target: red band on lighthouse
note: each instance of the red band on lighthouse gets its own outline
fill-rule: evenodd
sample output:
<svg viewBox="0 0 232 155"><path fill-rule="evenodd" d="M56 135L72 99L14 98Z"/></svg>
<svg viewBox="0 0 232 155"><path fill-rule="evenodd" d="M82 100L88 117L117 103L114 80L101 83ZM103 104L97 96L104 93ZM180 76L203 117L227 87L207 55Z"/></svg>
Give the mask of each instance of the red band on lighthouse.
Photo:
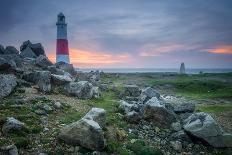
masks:
<svg viewBox="0 0 232 155"><path fill-rule="evenodd" d="M68 40L64 39L57 39L57 48L56 46L57 50L57 51L56 55L57 54L69 55L68 44Z"/></svg>

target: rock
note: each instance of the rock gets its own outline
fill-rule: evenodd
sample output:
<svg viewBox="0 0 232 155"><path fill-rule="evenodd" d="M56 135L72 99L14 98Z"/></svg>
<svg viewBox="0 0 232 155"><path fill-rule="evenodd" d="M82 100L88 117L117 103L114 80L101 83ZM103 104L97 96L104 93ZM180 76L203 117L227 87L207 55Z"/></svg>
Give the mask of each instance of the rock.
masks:
<svg viewBox="0 0 232 155"><path fill-rule="evenodd" d="M100 84L99 87L100 90L103 91L108 91L109 89L107 84Z"/></svg>
<svg viewBox="0 0 232 155"><path fill-rule="evenodd" d="M81 81L77 82L72 82L66 85L65 89L69 95L72 95L77 97L81 99L91 99L93 96L93 85L87 81Z"/></svg>
<svg viewBox="0 0 232 155"><path fill-rule="evenodd" d="M171 135L171 138L176 140L177 139L182 141L186 141L191 142L191 140L189 136L188 136L184 130L179 130L181 131L176 132Z"/></svg>
<svg viewBox="0 0 232 155"><path fill-rule="evenodd" d="M185 74L185 65L182 61L180 68L180 74Z"/></svg>
<svg viewBox="0 0 232 155"><path fill-rule="evenodd" d="M5 122L2 128L2 130L3 134L7 135L9 133L13 131L19 131L25 129L26 129L25 123L21 122L18 120L12 117L7 117L6 124Z"/></svg>
<svg viewBox="0 0 232 155"><path fill-rule="evenodd" d="M189 112L187 113L191 112L190 113L194 112L195 108L195 104L191 103L183 103L185 104L177 105L174 107L174 112L177 113L184 113Z"/></svg>
<svg viewBox="0 0 232 155"><path fill-rule="evenodd" d="M19 155L17 147L14 145L8 145L10 146L5 146L1 147L1 150L5 152L7 152L8 155ZM0 151L0 153L1 153L1 152Z"/></svg>
<svg viewBox="0 0 232 155"><path fill-rule="evenodd" d="M93 94L93 98L97 98L96 99L100 98L100 92L98 87L93 87L92 90Z"/></svg>
<svg viewBox="0 0 232 155"><path fill-rule="evenodd" d="M197 138L205 142L214 147L222 148L225 147L232 147L232 143L231 138L232 140L232 135L230 134L226 134L222 129L219 124L217 124L215 120L208 114L203 112L198 112L200 113L195 113L190 116L185 120L184 121L184 130L192 136Z"/></svg>
<svg viewBox="0 0 232 155"><path fill-rule="evenodd" d="M163 127L170 127L170 126L176 119L176 115L171 111L165 108L165 105L160 102L156 97L153 97L145 103L143 111L143 115L144 119L149 121L153 122L153 123Z"/></svg>
<svg viewBox="0 0 232 155"><path fill-rule="evenodd" d="M51 90L51 73L48 71L37 71L33 72L26 73L23 75L23 79L27 80L26 81L34 83L38 85L40 90L44 92L50 92Z"/></svg>
<svg viewBox="0 0 232 155"><path fill-rule="evenodd" d="M20 56L21 55L22 57L29 58L36 58L37 57L30 47L26 47L25 49L21 50Z"/></svg>
<svg viewBox="0 0 232 155"><path fill-rule="evenodd" d="M36 56L45 55L45 52L43 46L42 47L41 43L32 44L29 40L24 42L23 43L20 47L20 51L22 51L26 49L26 48L30 48Z"/></svg>
<svg viewBox="0 0 232 155"><path fill-rule="evenodd" d="M6 97L7 96L13 91L17 84L16 79L17 78L13 75L8 74L6 75L0 74L0 98Z"/></svg>
<svg viewBox="0 0 232 155"><path fill-rule="evenodd" d="M63 85L71 82L72 80L73 79L69 76L65 75L59 75L51 74L51 78L52 82L53 83L57 85Z"/></svg>
<svg viewBox="0 0 232 155"><path fill-rule="evenodd" d="M158 100L160 98L160 94L153 89L154 88L148 87L144 89L143 89L140 95L139 99L141 103L145 103L146 102L153 97L156 97Z"/></svg>
<svg viewBox="0 0 232 155"><path fill-rule="evenodd" d="M82 119L78 121L64 127L58 137L66 143L74 146L81 145L81 146L91 150L95 150L100 151L104 149L105 145L104 136L102 128L100 127L98 123L93 120L89 119Z"/></svg>
<svg viewBox="0 0 232 155"><path fill-rule="evenodd" d="M36 109L34 112L38 115L47 115L47 112L45 110L41 109Z"/></svg>
<svg viewBox="0 0 232 155"><path fill-rule="evenodd" d="M133 123L139 123L139 122L141 119L141 117L138 112L132 111L127 113L126 112L125 118L128 122Z"/></svg>
<svg viewBox="0 0 232 155"><path fill-rule="evenodd" d="M45 55L45 52L43 47L41 43L35 43L37 44L33 44L30 46L33 51L37 56L44 55Z"/></svg>
<svg viewBox="0 0 232 155"><path fill-rule="evenodd" d="M180 123L181 122L175 122L171 124L172 129L175 131L180 131L182 127Z"/></svg>
<svg viewBox="0 0 232 155"><path fill-rule="evenodd" d="M4 45L3 47L0 43L0 54L4 54L5 52Z"/></svg>
<svg viewBox="0 0 232 155"><path fill-rule="evenodd" d="M15 47L11 46L7 46L5 49L4 54L19 54L19 52Z"/></svg>
<svg viewBox="0 0 232 155"><path fill-rule="evenodd" d="M123 113L125 114L129 113L129 112L137 109L139 107L135 104L130 104L123 100L120 100L119 103L119 109L122 110Z"/></svg>
<svg viewBox="0 0 232 155"><path fill-rule="evenodd" d="M125 93L124 91L125 96L130 96L135 97L139 96L141 92L138 86L134 85L125 85L124 87L125 91Z"/></svg>
<svg viewBox="0 0 232 155"><path fill-rule="evenodd" d="M15 69L16 67L16 63L12 60L10 60L10 61L0 57L0 70L2 70L6 71L10 69Z"/></svg>
<svg viewBox="0 0 232 155"><path fill-rule="evenodd" d="M37 57L36 60L36 65L43 68L47 68L49 66L53 65L51 61L44 55L41 55Z"/></svg>
<svg viewBox="0 0 232 155"><path fill-rule="evenodd" d="M55 107L53 108L60 109L61 109L62 105L60 102L55 102L53 106Z"/></svg>
<svg viewBox="0 0 232 155"><path fill-rule="evenodd" d="M18 67L22 67L22 64L23 60L20 56L19 54L4 54L0 55L0 57L5 59L6 60L12 65L15 67L17 66Z"/></svg>
<svg viewBox="0 0 232 155"><path fill-rule="evenodd" d="M106 123L106 111L104 109L100 108L93 108L82 118L86 119L90 119L93 120L99 124L101 128L104 128Z"/></svg>
<svg viewBox="0 0 232 155"><path fill-rule="evenodd" d="M42 109L46 111L46 113L49 113L53 111L53 110L49 105L45 104L44 104L42 108Z"/></svg>
<svg viewBox="0 0 232 155"><path fill-rule="evenodd" d="M175 150L179 152L181 152L182 148L182 143L179 141L171 141L170 143L174 150Z"/></svg>
<svg viewBox="0 0 232 155"><path fill-rule="evenodd" d="M71 77L71 75L63 70L58 68L57 69L55 65L51 65L53 66L48 66L47 68L52 74L59 75L67 75Z"/></svg>
<svg viewBox="0 0 232 155"><path fill-rule="evenodd" d="M30 47L32 43L28 40L24 42L23 43L20 47L20 51L22 51L28 47Z"/></svg>
<svg viewBox="0 0 232 155"><path fill-rule="evenodd" d="M71 75L75 75L76 73L76 72L72 64L70 64L63 62L59 62L55 64L56 68L58 68L64 70L66 72L70 73Z"/></svg>

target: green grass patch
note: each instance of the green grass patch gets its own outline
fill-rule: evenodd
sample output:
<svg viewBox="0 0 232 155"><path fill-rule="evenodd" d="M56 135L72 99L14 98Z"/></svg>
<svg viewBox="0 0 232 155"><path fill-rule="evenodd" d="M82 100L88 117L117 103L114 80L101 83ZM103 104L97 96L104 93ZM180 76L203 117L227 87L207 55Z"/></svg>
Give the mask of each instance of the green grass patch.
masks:
<svg viewBox="0 0 232 155"><path fill-rule="evenodd" d="M199 111L210 113L215 113L222 112L231 111L232 113L232 103L230 104L223 104L219 105L221 104L213 105L197 105L196 110Z"/></svg>
<svg viewBox="0 0 232 155"><path fill-rule="evenodd" d="M151 85L152 86L169 86L169 90L171 90L178 95L199 99L202 98L232 98L232 83L229 82L224 79L228 79L228 77L226 76L219 75L214 77L210 74L211 75L205 74L202 75L194 75L190 76L186 75L177 75L172 77L154 78L149 78L145 80L147 84Z"/></svg>

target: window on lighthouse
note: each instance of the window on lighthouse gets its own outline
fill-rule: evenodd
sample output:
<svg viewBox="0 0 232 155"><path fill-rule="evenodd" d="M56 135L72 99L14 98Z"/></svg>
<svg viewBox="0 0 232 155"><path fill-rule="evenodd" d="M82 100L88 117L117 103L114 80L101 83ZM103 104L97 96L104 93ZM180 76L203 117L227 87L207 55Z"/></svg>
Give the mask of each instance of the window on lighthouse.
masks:
<svg viewBox="0 0 232 155"><path fill-rule="evenodd" d="M64 22L64 17L62 16L60 17L59 18L60 22Z"/></svg>

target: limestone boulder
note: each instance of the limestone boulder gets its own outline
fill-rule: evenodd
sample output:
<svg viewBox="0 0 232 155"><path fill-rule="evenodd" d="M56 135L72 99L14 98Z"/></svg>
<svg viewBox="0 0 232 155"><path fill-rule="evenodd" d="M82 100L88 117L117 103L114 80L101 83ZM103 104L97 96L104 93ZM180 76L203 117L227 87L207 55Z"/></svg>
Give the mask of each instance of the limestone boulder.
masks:
<svg viewBox="0 0 232 155"><path fill-rule="evenodd" d="M81 81L77 82L72 82L66 85L65 88L66 93L70 95L75 96L81 99L91 99L93 96L93 85L87 81Z"/></svg>
<svg viewBox="0 0 232 155"><path fill-rule="evenodd" d="M48 71L37 71L33 72L28 72L23 75L23 79L24 79L29 82L31 82L38 85L40 90L44 92L50 92L51 90L51 73Z"/></svg>
<svg viewBox="0 0 232 155"><path fill-rule="evenodd" d="M5 49L3 48L5 47L0 44L0 54L4 54Z"/></svg>
<svg viewBox="0 0 232 155"><path fill-rule="evenodd" d="M22 56L24 58L36 58L37 57L30 47L26 47L25 49L21 50L20 56Z"/></svg>
<svg viewBox="0 0 232 155"><path fill-rule="evenodd" d="M106 111L104 109L100 108L93 108L82 118L86 119L90 119L93 120L99 124L101 128L104 128L106 124Z"/></svg>
<svg viewBox="0 0 232 155"><path fill-rule="evenodd" d="M137 111L138 109L138 105L136 104L131 104L123 100L120 100L119 103L119 109L125 114L126 114L132 111Z"/></svg>
<svg viewBox="0 0 232 155"><path fill-rule="evenodd" d="M191 136L199 139L214 147L221 148L228 147L232 147L232 135L230 134L224 133L223 129L220 126L209 114L202 112L198 112L200 113L195 113L190 116L185 120L184 121L184 130L191 135Z"/></svg>
<svg viewBox="0 0 232 155"><path fill-rule="evenodd" d="M160 98L160 94L152 88L150 87L146 87L148 88L143 89L139 97L139 101L142 103L145 103L146 102L153 97L155 97L159 99Z"/></svg>
<svg viewBox="0 0 232 155"><path fill-rule="evenodd" d="M66 143L70 145L77 146L79 145L86 148L91 150L95 150L100 151L104 149L105 145L104 134L102 129L98 123L91 119L84 119L84 118L80 120L64 127L61 131L58 137Z"/></svg>
<svg viewBox="0 0 232 155"><path fill-rule="evenodd" d="M0 58L0 70L6 71L12 69L10 70L15 69L17 68L15 67L17 67L15 62L12 60L7 60L1 57Z"/></svg>
<svg viewBox="0 0 232 155"><path fill-rule="evenodd" d="M70 83L72 80L72 78L70 76L66 75L61 75L51 74L51 79L53 84L54 83L56 85L62 85Z"/></svg>
<svg viewBox="0 0 232 155"><path fill-rule="evenodd" d="M45 55L41 55L37 57L36 60L36 65L43 68L47 68L48 66L52 66L53 64Z"/></svg>
<svg viewBox="0 0 232 155"><path fill-rule="evenodd" d="M25 123L22 122L12 117L7 117L6 123L3 124L2 130L3 134L7 135L9 133L13 131L18 131L26 129L26 127Z"/></svg>
<svg viewBox="0 0 232 155"><path fill-rule="evenodd" d="M15 47L11 46L7 46L5 49L4 54L19 54L19 52Z"/></svg>
<svg viewBox="0 0 232 155"><path fill-rule="evenodd" d="M0 98L6 97L7 96L13 91L17 84L16 79L17 78L13 75L9 74L6 75L0 74Z"/></svg>
<svg viewBox="0 0 232 155"><path fill-rule="evenodd" d="M153 97L145 103L143 111L143 115L144 119L158 125L162 127L170 127L171 124L176 121L176 116L174 112L169 110L165 108L165 104L164 104L155 97Z"/></svg>
<svg viewBox="0 0 232 155"><path fill-rule="evenodd" d="M58 68L65 71L66 72L70 73L71 75L75 75L76 73L75 69L72 64L70 64L63 62L59 62L55 64L56 68Z"/></svg>

